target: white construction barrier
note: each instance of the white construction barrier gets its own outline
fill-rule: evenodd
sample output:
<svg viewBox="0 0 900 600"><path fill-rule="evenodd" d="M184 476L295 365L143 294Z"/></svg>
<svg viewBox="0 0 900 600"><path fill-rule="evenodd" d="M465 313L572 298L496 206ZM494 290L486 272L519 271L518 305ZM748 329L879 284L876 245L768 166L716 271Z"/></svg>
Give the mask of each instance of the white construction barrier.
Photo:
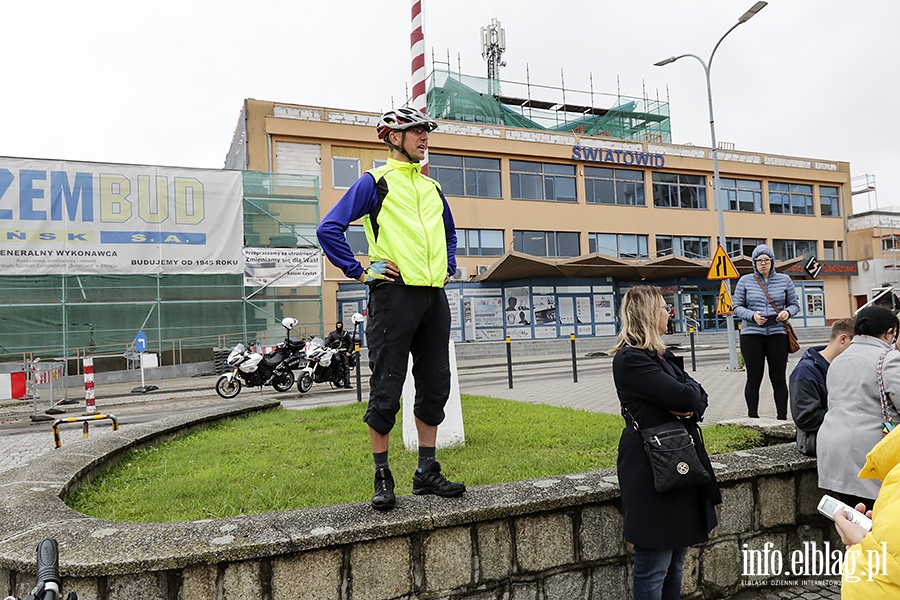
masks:
<svg viewBox="0 0 900 600"><path fill-rule="evenodd" d="M14 372L12 373L4 373L0 374L0 400L21 399L26 398L27 380L25 372Z"/></svg>
<svg viewBox="0 0 900 600"><path fill-rule="evenodd" d="M448 401L445 407L445 419L438 429L436 448L445 448L465 444L465 438L459 386L457 363L454 343L452 338L449 343L449 357L451 377L450 393ZM403 439L406 449L410 451L418 451L418 436L413 411L415 395L415 382L412 373L412 358L410 355L407 373L401 398L402 406Z"/></svg>

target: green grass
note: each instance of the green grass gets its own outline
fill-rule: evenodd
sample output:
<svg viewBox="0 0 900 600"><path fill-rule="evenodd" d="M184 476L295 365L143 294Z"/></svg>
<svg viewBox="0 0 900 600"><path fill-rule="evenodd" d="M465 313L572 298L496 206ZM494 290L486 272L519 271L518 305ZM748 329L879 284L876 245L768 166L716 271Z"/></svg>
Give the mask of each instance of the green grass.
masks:
<svg viewBox="0 0 900 600"><path fill-rule="evenodd" d="M66 499L71 508L95 517L117 521L162 522L212 518L368 500L371 495L373 466L366 428L362 420L366 404L356 404L299 411L279 409L246 417L225 420L211 427L149 449L133 452L127 459ZM534 405L479 396L463 396L466 446L437 451L447 475L473 486L589 471L615 466L618 441L623 425L622 417L545 405ZM716 425L703 429L709 454L728 452L760 445L758 433L737 427ZM391 437L390 460L399 495L409 495L417 456L404 450L399 423Z"/></svg>

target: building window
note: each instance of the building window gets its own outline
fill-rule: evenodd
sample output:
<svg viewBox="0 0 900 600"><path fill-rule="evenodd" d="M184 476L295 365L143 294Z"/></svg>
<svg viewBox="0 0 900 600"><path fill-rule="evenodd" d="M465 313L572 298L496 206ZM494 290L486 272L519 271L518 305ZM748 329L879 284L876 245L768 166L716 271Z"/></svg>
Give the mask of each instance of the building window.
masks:
<svg viewBox="0 0 900 600"><path fill-rule="evenodd" d="M732 211L755 212L762 212L762 183L759 181L724 178L720 178L720 192L726 201L725 205L726 209Z"/></svg>
<svg viewBox="0 0 900 600"><path fill-rule="evenodd" d="M843 260L842 253L842 243L839 241L823 241L824 247L823 260L829 261L830 260Z"/></svg>
<svg viewBox="0 0 900 600"><path fill-rule="evenodd" d="M500 172L500 159L494 159L447 155L437 154L429 154L429 175L438 181L441 185L445 195L476 197L501 198Z"/></svg>
<svg viewBox="0 0 900 600"><path fill-rule="evenodd" d="M819 186L821 213L822 216L840 216L840 197L839 188L827 186Z"/></svg>
<svg viewBox="0 0 900 600"><path fill-rule="evenodd" d="M541 200L567 202L576 202L575 181L575 166L546 163L510 160L510 175L511 195L512 199Z"/></svg>
<svg viewBox="0 0 900 600"><path fill-rule="evenodd" d="M656 235L656 252L657 256L674 255L682 256L693 259L710 259L709 237Z"/></svg>
<svg viewBox="0 0 900 600"><path fill-rule="evenodd" d="M812 240L781 240L775 239L773 242L773 249L776 260L782 261L800 257L810 257L816 255L816 241Z"/></svg>
<svg viewBox="0 0 900 600"><path fill-rule="evenodd" d="M535 256L558 257L575 257L580 255L579 233L575 232L529 231L517 231L513 231L514 239L514 250Z"/></svg>
<svg viewBox="0 0 900 600"><path fill-rule="evenodd" d="M649 258L648 247L648 236L636 234L621 234L591 233L589 236L589 253L598 252L609 256L613 256L621 258Z"/></svg>
<svg viewBox="0 0 900 600"><path fill-rule="evenodd" d="M804 215L814 215L812 186L804 184L793 184L777 182L769 182L769 190L770 212L774 213Z"/></svg>
<svg viewBox="0 0 900 600"><path fill-rule="evenodd" d="M387 160L385 159L373 159L373 169L383 166L387 164Z"/></svg>
<svg viewBox="0 0 900 600"><path fill-rule="evenodd" d="M346 189L352 186L360 177L360 161L358 158L336 157L332 157L333 183L333 187L339 189Z"/></svg>
<svg viewBox="0 0 900 600"><path fill-rule="evenodd" d="M645 206L645 196L644 175L642 171L594 167L584 167L586 198L586 203Z"/></svg>
<svg viewBox="0 0 900 600"><path fill-rule="evenodd" d="M368 244L363 225L350 225L345 233L345 237L354 255L368 255Z"/></svg>
<svg viewBox="0 0 900 600"><path fill-rule="evenodd" d="M706 209L707 205L705 176L665 173L652 173L654 206L668 208L699 209Z"/></svg>
<svg viewBox="0 0 900 600"><path fill-rule="evenodd" d="M900 250L900 236L892 235L882 236L882 252L891 252L895 251Z"/></svg>
<svg viewBox="0 0 900 600"><path fill-rule="evenodd" d="M766 243L764 239L756 238L726 238L726 253L731 257L738 257L742 255L750 257L756 246Z"/></svg>
<svg viewBox="0 0 900 600"><path fill-rule="evenodd" d="M501 256L504 252L504 232L500 230L459 229L456 229L457 239L457 256Z"/></svg>

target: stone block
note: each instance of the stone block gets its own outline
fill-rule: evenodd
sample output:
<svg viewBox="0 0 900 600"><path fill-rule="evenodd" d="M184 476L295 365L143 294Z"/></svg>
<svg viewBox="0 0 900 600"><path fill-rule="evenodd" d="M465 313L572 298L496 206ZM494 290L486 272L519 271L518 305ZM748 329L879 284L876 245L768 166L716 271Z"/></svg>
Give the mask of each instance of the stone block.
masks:
<svg viewBox="0 0 900 600"><path fill-rule="evenodd" d="M765 477L758 480L757 484L759 508L759 524L761 529L766 529L784 525L790 525L796 523L796 504L795 481L791 475L790 477Z"/></svg>
<svg viewBox="0 0 900 600"><path fill-rule="evenodd" d="M493 521L477 525L476 530L478 549L478 562L480 574L476 574L480 581L504 579L513 572L512 559L512 542L508 521Z"/></svg>
<svg viewBox="0 0 900 600"><path fill-rule="evenodd" d="M514 584L511 588L509 600L538 600L538 587L536 583L524 583L522 584Z"/></svg>
<svg viewBox="0 0 900 600"><path fill-rule="evenodd" d="M216 595L217 575L218 568L214 565L208 565L202 564L185 568L182 572L182 581L181 588L178 595L178 600L209 599L214 599Z"/></svg>
<svg viewBox="0 0 900 600"><path fill-rule="evenodd" d="M424 554L425 585L428 592L447 591L470 584L472 577L472 547L470 530L466 527L455 527L436 530L428 534L424 541Z"/></svg>
<svg viewBox="0 0 900 600"><path fill-rule="evenodd" d="M410 593L412 587L411 578L410 541L404 537L397 537L356 544L350 550L350 571L352 596L353 600L379 600L383 598L394 598Z"/></svg>
<svg viewBox="0 0 900 600"><path fill-rule="evenodd" d="M100 596L96 578L77 578L63 577L61 585L62 599L70 592L76 592L79 600L100 600Z"/></svg>
<svg viewBox="0 0 900 600"><path fill-rule="evenodd" d="M272 597L287 600L340 600L342 579L342 555L340 550L332 549L304 553L292 556L276 558L272 563Z"/></svg>
<svg viewBox="0 0 900 600"><path fill-rule="evenodd" d="M734 587L739 581L741 573L741 553L738 545L731 541L727 541L708 545L701 550L700 559L700 581L718 590L724 591Z"/></svg>
<svg viewBox="0 0 900 600"><path fill-rule="evenodd" d="M223 579L223 600L251 600L263 597L261 578L261 566L259 561L243 561L229 564L225 567Z"/></svg>
<svg viewBox="0 0 900 600"><path fill-rule="evenodd" d="M520 571L542 571L574 562L573 527L570 515L563 513L557 513L538 516L523 517L515 521L517 561Z"/></svg>
<svg viewBox="0 0 900 600"><path fill-rule="evenodd" d="M803 472L799 474L798 494L799 494L797 506L799 515L803 517L815 516L819 516L817 505L825 491L819 488L817 471L814 469Z"/></svg>
<svg viewBox="0 0 900 600"><path fill-rule="evenodd" d="M586 584L587 580L585 574L580 571L570 571L568 572L560 573L545 578L543 583L544 593L544 597L548 600L564 599L569 600L581 600L586 598Z"/></svg>
<svg viewBox="0 0 900 600"><path fill-rule="evenodd" d="M716 537L747 532L753 530L753 520L754 510L753 491L751 483L743 483L730 487L723 487L721 490L723 502L716 507L718 524L714 531Z"/></svg>
<svg viewBox="0 0 900 600"><path fill-rule="evenodd" d="M628 584L629 580L628 572L626 566L613 564L599 567L592 570L591 575L591 592L589 598L592 600L622 599L631 597L631 591Z"/></svg>
<svg viewBox="0 0 900 600"><path fill-rule="evenodd" d="M157 600L168 597L167 592L167 579L164 573L156 572L145 572L133 574L110 576L107 580L107 587L106 600ZM227 596L225 600L235 600L239 597Z"/></svg>
<svg viewBox="0 0 900 600"><path fill-rule="evenodd" d="M694 546L689 549L684 561L681 591L681 596L689 596L695 592L698 588L700 573L699 563L700 547Z"/></svg>
<svg viewBox="0 0 900 600"><path fill-rule="evenodd" d="M623 540L624 520L622 515L616 507L609 505L589 506L582 510L581 526L579 534L582 551L582 560L592 561L619 555L623 553Z"/></svg>

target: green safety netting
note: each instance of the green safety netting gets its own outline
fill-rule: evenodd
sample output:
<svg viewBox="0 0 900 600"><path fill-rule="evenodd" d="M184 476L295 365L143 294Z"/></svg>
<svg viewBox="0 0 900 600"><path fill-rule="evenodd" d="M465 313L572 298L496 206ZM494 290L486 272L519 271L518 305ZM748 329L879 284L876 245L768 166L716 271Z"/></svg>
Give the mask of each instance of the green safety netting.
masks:
<svg viewBox="0 0 900 600"><path fill-rule="evenodd" d="M428 113L435 118L455 121L499 125L511 127L566 132L575 131L579 134L668 143L672 141L667 103L645 99L631 99L619 96L614 97L614 106L610 108L595 107L592 93L589 98L582 92L540 89L545 96L561 92L564 99L553 101L532 98L531 86L480 78L442 71L436 71L431 74L428 95ZM578 104L564 100L567 94L586 103Z"/></svg>

